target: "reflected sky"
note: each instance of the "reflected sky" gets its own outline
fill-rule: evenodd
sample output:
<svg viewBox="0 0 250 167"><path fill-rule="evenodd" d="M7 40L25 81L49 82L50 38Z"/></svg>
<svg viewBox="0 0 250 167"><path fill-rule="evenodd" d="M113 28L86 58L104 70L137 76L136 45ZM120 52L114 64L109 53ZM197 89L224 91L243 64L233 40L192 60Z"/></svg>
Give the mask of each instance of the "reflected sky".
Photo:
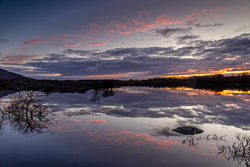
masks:
<svg viewBox="0 0 250 167"><path fill-rule="evenodd" d="M209 166L247 166L249 163L249 153L244 155L238 150L242 150L239 143L242 141L248 150L249 143L247 144L250 135L248 117L249 119L249 93L231 92L232 96L225 96L222 94L201 90L167 89L160 89L137 87L127 87L114 90L115 94L96 101L91 100L93 95L93 91L83 94L70 93L60 94L52 94L48 96L43 96L42 105L55 113L56 117L54 118L55 126L50 127L49 130L55 132L36 135L30 137L16 132L9 126L4 126L4 133L0 137L0 142L1 148L0 154L4 156L0 161L0 166L25 166L29 165L34 166L77 166ZM171 130L182 126L193 126L204 130L204 133L193 135L182 135ZM9 99L12 94L1 99L3 107L10 104ZM238 146L237 156L227 151Z"/></svg>
<svg viewBox="0 0 250 167"><path fill-rule="evenodd" d="M103 114L118 117L141 118L141 117L152 118L174 118L183 124L197 124L212 123L226 125L232 125L239 128L245 129L249 129L249 118L250 116L249 109L250 100L248 92L232 91L227 90L220 92L213 92L202 90L164 89L145 88L129 87L131 88L117 89L118 93L111 97L105 98L96 102L90 100L93 94L89 91L86 95L76 94L66 94L67 98L60 94L53 94L48 97L46 105L50 106L57 111L63 111L67 116L95 114L93 115Z"/></svg>

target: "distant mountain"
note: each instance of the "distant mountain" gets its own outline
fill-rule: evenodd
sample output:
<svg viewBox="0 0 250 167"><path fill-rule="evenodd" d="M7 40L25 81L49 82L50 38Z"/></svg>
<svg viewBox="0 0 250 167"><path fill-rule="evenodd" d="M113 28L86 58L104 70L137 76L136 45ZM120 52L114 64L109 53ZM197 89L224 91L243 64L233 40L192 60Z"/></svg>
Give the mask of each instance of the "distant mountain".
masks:
<svg viewBox="0 0 250 167"><path fill-rule="evenodd" d="M0 79L8 79L23 78L28 78L24 76L22 76L22 75L11 72L8 71L0 68Z"/></svg>

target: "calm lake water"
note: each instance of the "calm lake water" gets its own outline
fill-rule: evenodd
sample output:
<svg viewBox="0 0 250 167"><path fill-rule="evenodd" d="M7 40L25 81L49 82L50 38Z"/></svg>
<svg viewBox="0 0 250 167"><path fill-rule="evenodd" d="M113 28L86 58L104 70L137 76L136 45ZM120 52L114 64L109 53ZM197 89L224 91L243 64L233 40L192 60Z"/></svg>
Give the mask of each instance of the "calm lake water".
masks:
<svg viewBox="0 0 250 167"><path fill-rule="evenodd" d="M39 97L44 100L29 104L29 112L22 103L28 102L27 94L31 98L35 95L42 94L38 92L30 93L25 92L10 94L1 98L0 131L0 166L101 166L113 167L120 166L144 166L184 167L191 166L214 167L249 166L250 162L250 97L248 92L234 91L213 92L202 90L195 90L184 88L173 89L167 88L126 87L117 89L102 91L90 91L85 94L69 93L60 94L56 93ZM195 127L203 130L203 133L192 135L185 135L172 131L173 129L187 126ZM23 96L22 102L16 97Z"/></svg>

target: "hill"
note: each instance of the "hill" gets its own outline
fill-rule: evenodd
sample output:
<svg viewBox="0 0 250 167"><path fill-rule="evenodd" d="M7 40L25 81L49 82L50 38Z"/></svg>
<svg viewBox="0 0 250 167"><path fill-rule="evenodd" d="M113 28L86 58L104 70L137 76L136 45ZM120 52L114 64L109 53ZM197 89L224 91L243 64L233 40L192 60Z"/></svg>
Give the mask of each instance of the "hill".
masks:
<svg viewBox="0 0 250 167"><path fill-rule="evenodd" d="M8 71L0 68L0 79L4 80L8 80L18 78L26 78L28 77L22 76L22 75L11 72Z"/></svg>

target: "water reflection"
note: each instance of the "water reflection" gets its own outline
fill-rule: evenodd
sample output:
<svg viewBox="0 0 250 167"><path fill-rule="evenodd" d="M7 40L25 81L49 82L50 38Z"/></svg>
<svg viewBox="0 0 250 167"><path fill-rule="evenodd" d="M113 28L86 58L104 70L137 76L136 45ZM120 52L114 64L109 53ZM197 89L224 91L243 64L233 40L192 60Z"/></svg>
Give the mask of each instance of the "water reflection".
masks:
<svg viewBox="0 0 250 167"><path fill-rule="evenodd" d="M31 91L29 91L24 95L20 93L17 95L12 97L8 106L6 107L0 108L0 134L4 134L4 125L9 124L11 128L14 132L17 132L26 136L30 136L35 135L47 133L54 133L49 130L50 127L55 126L55 124L53 121L55 117L55 113L51 112L44 106L40 103L42 102L41 95L38 95Z"/></svg>
<svg viewBox="0 0 250 167"><path fill-rule="evenodd" d="M118 92L118 90L114 90L113 88L97 88L99 89L94 89L90 91L90 93L92 96L91 95L91 100L95 102L99 101L101 98L106 98L112 96L116 95L114 94Z"/></svg>
<svg viewBox="0 0 250 167"><path fill-rule="evenodd" d="M238 134L233 138L233 143L232 145L228 145L224 144L228 142L226 138L227 134L219 136L219 135L214 134L189 136L185 138L184 139L182 135L172 132L170 128L168 127L161 127L153 129L151 135L153 136L157 136L157 137L161 136L169 138L170 137L176 136L175 140L180 143L184 145L188 145L189 149L193 150L194 151L198 151L199 146L199 142L203 141L208 142L215 142L218 144L216 145L218 150L217 157L226 159L229 161L231 160L237 162L237 163L240 167L242 163L244 163L246 167L250 167L250 136L246 135Z"/></svg>
<svg viewBox="0 0 250 167"><path fill-rule="evenodd" d="M219 151L217 154L218 157L222 157L228 159L226 160L230 160L237 161L240 166L242 164L240 163L245 163L246 167L249 167L250 165L250 136L243 135L239 134L238 133L235 137L236 141L232 144L234 145L218 145L217 147Z"/></svg>
<svg viewBox="0 0 250 167"><path fill-rule="evenodd" d="M236 90L229 90L225 89L223 90L219 90L203 89L198 89L186 87L182 86L183 87L176 87L172 88L166 87L163 89L172 90L178 90L191 91L190 95L192 95L192 93L196 93L195 94L199 92L199 93L201 92L208 93L216 95L229 96L237 96L239 94L246 94L250 95L250 91L248 89L246 90L240 90L242 89Z"/></svg>
<svg viewBox="0 0 250 167"><path fill-rule="evenodd" d="M12 130L17 131L21 134L39 134L39 132L52 133L47 130L57 131L56 135L45 135L28 138L29 142L37 146L35 149L37 156L33 157L34 161L45 155L59 160L53 164L49 164L49 160L41 162L41 166L63 166L63 164L70 164L73 166L140 166L202 166L206 167L213 166L236 166L239 162L249 165L249 128L250 130L249 122L250 114L249 109L250 99L248 94L233 92L233 96L215 95L215 93L201 90L198 91L194 90L160 89L136 87L127 87L123 89L100 89L92 90L84 94L70 93L65 94L53 93L46 97L42 97L47 103L41 102L41 97L34 94L37 98L32 98L32 92L29 92L24 95L19 95L11 99L9 106L2 109L0 113L0 128L11 126ZM196 127L204 131L203 133L191 135L184 135L173 131L173 129L186 126L191 127ZM16 137L12 143L7 140L0 145L3 147L7 144L18 143L17 146L21 143L20 139L26 140L25 136L16 134L7 133L7 127L5 133L1 138ZM48 109L56 111L57 126L54 126L53 115ZM22 150L13 154L17 157L23 154ZM242 137L235 137L235 133L243 133ZM27 103L26 99L31 99L35 103ZM241 148L240 144L242 140L245 148ZM246 149L245 153L236 153ZM7 153L9 158L13 155L11 153ZM31 150L29 154L33 155L35 153ZM9 145L5 150L12 148ZM26 164L31 161L26 159ZM4 148L0 153L4 154ZM16 165L13 160L13 166L18 166ZM35 105L37 101L40 105ZM238 158L233 158L236 154ZM246 138L242 138L245 134ZM233 153L229 152L233 149ZM44 106L51 106L47 108ZM49 153L46 151L50 149Z"/></svg>
<svg viewBox="0 0 250 167"><path fill-rule="evenodd" d="M132 87L124 89L124 93L118 93L119 90L112 89L103 91L101 90L93 90L88 93L92 96L87 96L76 94L67 94L67 98L59 94L51 94L49 100L51 104L58 104L53 106L55 110L62 111L68 116L81 115L94 115L103 114L118 117L122 117L137 118L141 117L152 118L176 118L181 127L189 125L211 123L226 125L232 125L244 129L250 129L250 125L249 121L250 115L249 109L250 101L249 94L238 94L234 93L234 96L218 96L211 92L205 91L183 90L144 88L139 87L137 88ZM91 98L95 103L90 102ZM103 100L99 100L103 97Z"/></svg>

